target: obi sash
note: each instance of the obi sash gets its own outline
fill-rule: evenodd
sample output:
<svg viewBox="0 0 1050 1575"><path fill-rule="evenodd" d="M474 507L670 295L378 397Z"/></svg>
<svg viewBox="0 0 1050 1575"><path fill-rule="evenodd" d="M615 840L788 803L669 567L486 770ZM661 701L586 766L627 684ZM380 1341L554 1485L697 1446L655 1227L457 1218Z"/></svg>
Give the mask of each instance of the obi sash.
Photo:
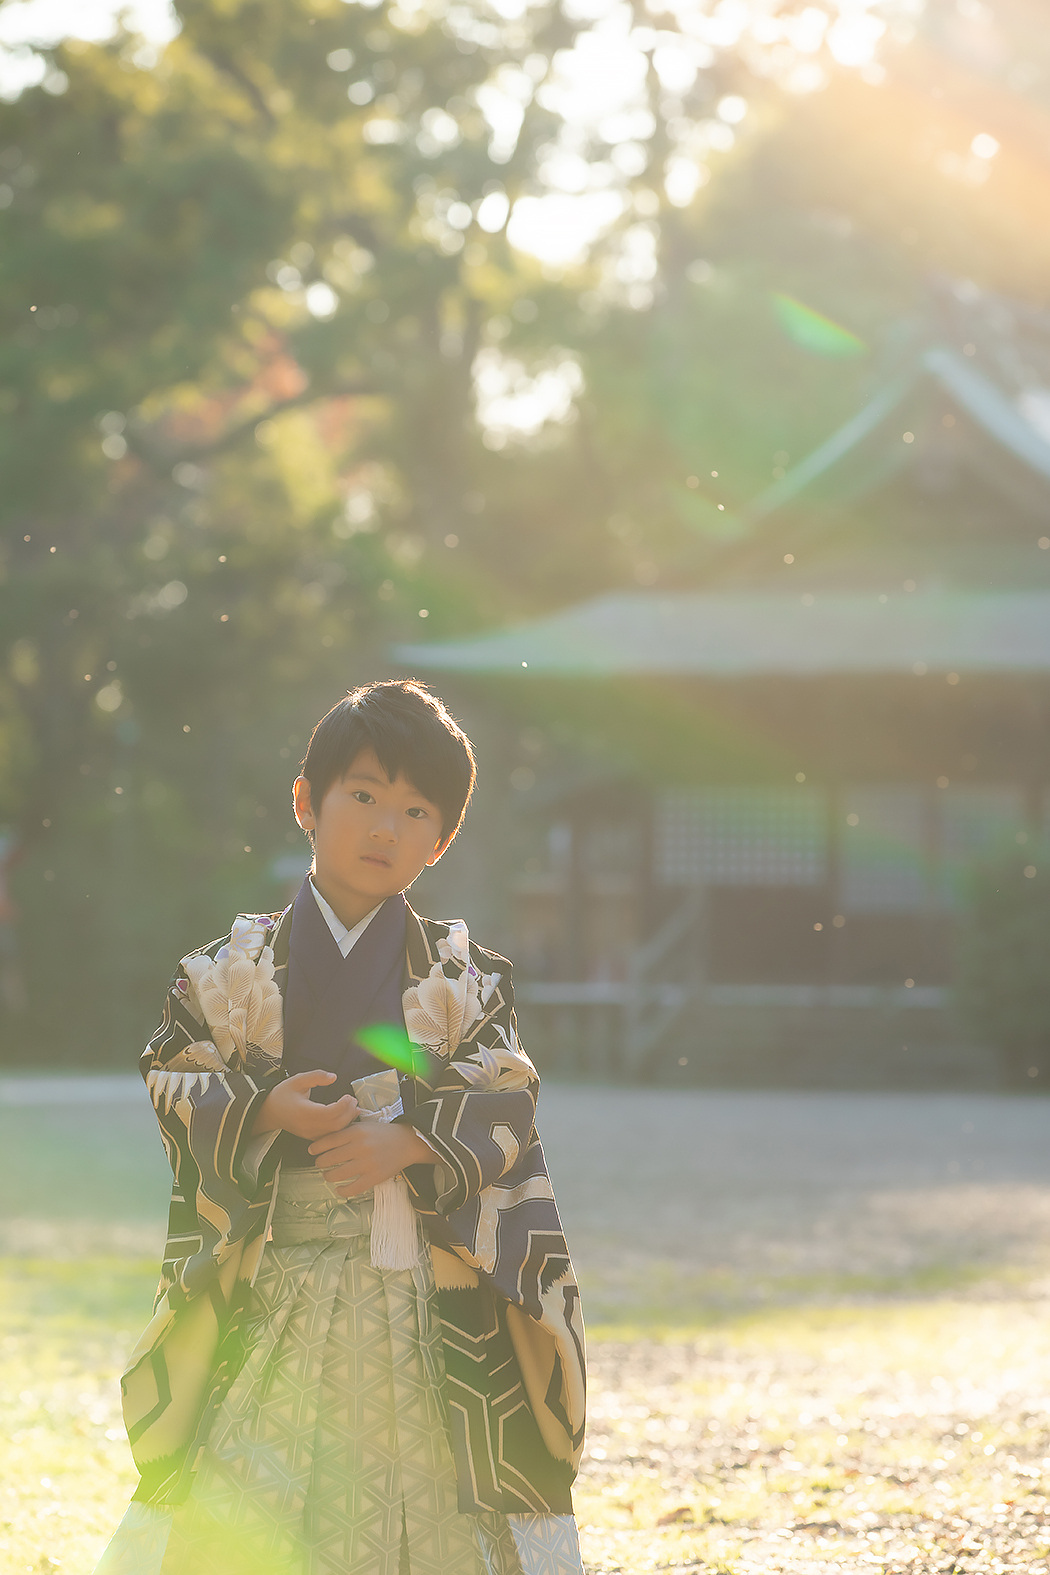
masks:
<svg viewBox="0 0 1050 1575"><path fill-rule="evenodd" d="M284 1011L284 1068L288 1075L318 1069L336 1072L335 1083L311 1091L313 1101L330 1105L352 1090L352 1082L388 1068L389 1064L363 1048L354 1038L360 1028L381 1022L403 1027L402 992L406 942L406 901L401 893L388 898L344 959L313 894L308 876L294 901ZM284 1140L284 1164L290 1168L313 1166L307 1140L286 1133Z"/></svg>

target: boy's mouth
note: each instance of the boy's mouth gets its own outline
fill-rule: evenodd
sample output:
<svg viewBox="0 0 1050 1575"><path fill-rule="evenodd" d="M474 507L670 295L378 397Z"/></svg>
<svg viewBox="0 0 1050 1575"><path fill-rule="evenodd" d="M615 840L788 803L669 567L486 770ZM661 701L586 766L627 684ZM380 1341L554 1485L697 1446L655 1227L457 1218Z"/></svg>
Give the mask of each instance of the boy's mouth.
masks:
<svg viewBox="0 0 1050 1575"><path fill-rule="evenodd" d="M375 864L384 868L390 868L392 861L387 857L380 854L371 854L362 856L363 861Z"/></svg>

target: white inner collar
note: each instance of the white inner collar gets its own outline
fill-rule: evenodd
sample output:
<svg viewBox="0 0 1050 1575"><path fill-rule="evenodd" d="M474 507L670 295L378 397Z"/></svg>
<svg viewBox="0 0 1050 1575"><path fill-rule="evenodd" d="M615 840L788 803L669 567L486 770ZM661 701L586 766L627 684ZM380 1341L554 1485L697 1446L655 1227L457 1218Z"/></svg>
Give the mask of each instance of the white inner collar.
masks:
<svg viewBox="0 0 1050 1575"><path fill-rule="evenodd" d="M310 887L318 907L344 958L348 955L383 905L382 901L351 929L346 927L317 888L310 876Z"/></svg>

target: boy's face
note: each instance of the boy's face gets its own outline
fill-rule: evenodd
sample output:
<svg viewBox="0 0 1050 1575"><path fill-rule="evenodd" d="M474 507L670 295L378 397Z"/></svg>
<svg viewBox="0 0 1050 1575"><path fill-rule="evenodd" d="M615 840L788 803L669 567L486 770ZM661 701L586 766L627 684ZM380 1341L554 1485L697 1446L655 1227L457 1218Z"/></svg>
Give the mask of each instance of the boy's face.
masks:
<svg viewBox="0 0 1050 1575"><path fill-rule="evenodd" d="M296 818L303 829L314 831L315 869L319 889L332 901L326 887L346 898L370 899L367 911L388 897L407 888L426 866L435 863L444 850L441 811L400 774L391 782L373 751L365 749L354 760L345 776L329 788L319 809L312 804L309 782L300 776L294 786Z"/></svg>

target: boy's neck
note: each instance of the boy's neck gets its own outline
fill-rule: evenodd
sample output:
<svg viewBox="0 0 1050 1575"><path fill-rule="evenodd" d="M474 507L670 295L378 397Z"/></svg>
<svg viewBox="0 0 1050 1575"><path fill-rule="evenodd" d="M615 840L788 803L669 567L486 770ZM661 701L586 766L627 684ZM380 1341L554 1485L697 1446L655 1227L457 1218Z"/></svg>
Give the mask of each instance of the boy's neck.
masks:
<svg viewBox="0 0 1050 1575"><path fill-rule="evenodd" d="M318 872L315 867L310 877L317 892L323 897L342 924L350 931L394 893L379 896L349 891Z"/></svg>

